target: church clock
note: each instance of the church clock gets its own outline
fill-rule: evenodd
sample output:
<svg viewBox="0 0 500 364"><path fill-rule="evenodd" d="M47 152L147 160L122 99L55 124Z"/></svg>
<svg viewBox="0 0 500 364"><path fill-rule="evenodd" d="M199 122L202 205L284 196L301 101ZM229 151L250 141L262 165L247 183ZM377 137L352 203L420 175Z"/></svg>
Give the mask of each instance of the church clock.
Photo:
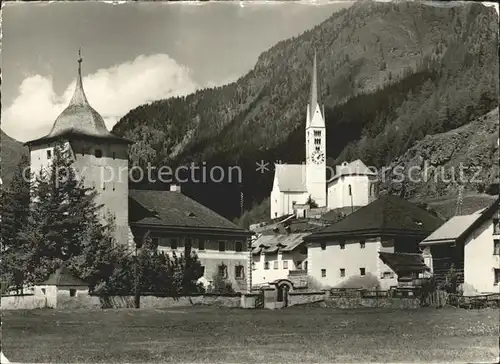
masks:
<svg viewBox="0 0 500 364"><path fill-rule="evenodd" d="M312 161L316 164L320 164L325 161L325 157L323 152L317 150L313 152L311 158L312 156Z"/></svg>

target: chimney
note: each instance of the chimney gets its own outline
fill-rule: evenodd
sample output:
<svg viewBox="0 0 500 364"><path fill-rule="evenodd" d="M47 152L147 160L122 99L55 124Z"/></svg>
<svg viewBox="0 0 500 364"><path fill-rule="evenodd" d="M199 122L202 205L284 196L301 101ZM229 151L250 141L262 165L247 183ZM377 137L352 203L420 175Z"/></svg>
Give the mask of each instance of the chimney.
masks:
<svg viewBox="0 0 500 364"><path fill-rule="evenodd" d="M177 184L171 184L170 187L170 191L172 192L176 192L181 193L181 186Z"/></svg>

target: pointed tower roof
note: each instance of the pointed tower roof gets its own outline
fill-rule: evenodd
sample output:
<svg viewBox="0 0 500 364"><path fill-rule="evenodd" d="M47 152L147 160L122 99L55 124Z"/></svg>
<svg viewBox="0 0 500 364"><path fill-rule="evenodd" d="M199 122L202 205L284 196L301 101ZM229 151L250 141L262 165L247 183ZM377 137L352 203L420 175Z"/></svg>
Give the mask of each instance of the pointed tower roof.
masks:
<svg viewBox="0 0 500 364"><path fill-rule="evenodd" d="M319 104L318 98L317 73L317 62L316 49L314 52L313 65L312 72L311 93L310 98L311 96L309 111L310 109L310 117L312 118L314 113L316 109L316 105Z"/></svg>
<svg viewBox="0 0 500 364"><path fill-rule="evenodd" d="M87 99L83 88L81 68L82 60L80 51L79 50L78 67L78 72L75 89L74 93L68 105L56 119L50 132L44 137L31 141L25 144L31 145L44 143L64 137L84 137L98 139L104 139L120 143L131 143L131 141L121 138L109 132L102 117L89 103Z"/></svg>

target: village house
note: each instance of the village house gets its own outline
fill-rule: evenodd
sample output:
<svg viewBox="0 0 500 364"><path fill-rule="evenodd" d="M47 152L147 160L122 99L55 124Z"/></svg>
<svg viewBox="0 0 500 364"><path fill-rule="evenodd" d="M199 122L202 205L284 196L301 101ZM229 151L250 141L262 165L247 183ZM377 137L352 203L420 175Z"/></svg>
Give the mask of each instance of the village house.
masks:
<svg viewBox="0 0 500 364"><path fill-rule="evenodd" d="M182 194L179 186L173 185L171 191L155 191L129 190L129 146L133 143L108 131L101 115L89 104L83 88L81 67L82 59L79 58L75 90L69 104L56 119L50 132L45 136L29 142L31 171L37 173L49 166L53 158L55 145L62 145L67 156L72 159L77 178L83 178L84 186L95 189L98 193L96 197L97 204L103 205L102 222L106 223L107 216L115 217L115 242L126 246L134 253L135 243L149 229L153 239L157 240L160 251L183 254L185 244L191 244L205 269L204 282L209 285L215 275L232 282L235 289L240 291L250 289L251 279L249 239L252 233L241 228L202 205Z"/></svg>
<svg viewBox="0 0 500 364"><path fill-rule="evenodd" d="M251 279L250 258L250 242L251 232L241 228L203 205L182 194L180 186L172 184L170 191L144 190L129 190L129 209L130 225L134 235L138 238L142 237L148 232L160 251L170 255L174 253L178 256L184 254L184 250L187 244L196 253L204 270L202 282L207 286L213 283L215 276L230 282L236 291L243 291L250 290Z"/></svg>
<svg viewBox="0 0 500 364"><path fill-rule="evenodd" d="M326 128L324 108L320 106L318 94L317 65L316 53L313 61L310 100L306 112L305 139L305 162L301 164L276 164L272 190L270 196L270 218L274 219L289 214L296 214L301 217L306 217L307 211L312 202L324 212L329 210L347 207L353 208L366 205L377 197L376 184L376 173L372 171L359 159L350 163L345 161L335 167L335 172L328 176L329 172L326 163Z"/></svg>
<svg viewBox="0 0 500 364"><path fill-rule="evenodd" d="M500 279L500 225L499 220L500 214L498 199L488 207L480 210L472 214L453 217L419 244L424 251L424 256L434 275L439 282L444 280L452 265L458 275L459 283L463 283L464 294L469 295L483 293L498 293L500 289L499 285Z"/></svg>
<svg viewBox="0 0 500 364"><path fill-rule="evenodd" d="M370 277L377 280L382 290L386 290L398 284L398 274L380 258L380 253L405 254L409 253L420 254L419 243L432 232L442 225L443 221L425 210L397 196L386 195L357 210L343 219L304 238L308 245L308 273L311 280L321 287L336 287L346 282L365 281Z"/></svg>

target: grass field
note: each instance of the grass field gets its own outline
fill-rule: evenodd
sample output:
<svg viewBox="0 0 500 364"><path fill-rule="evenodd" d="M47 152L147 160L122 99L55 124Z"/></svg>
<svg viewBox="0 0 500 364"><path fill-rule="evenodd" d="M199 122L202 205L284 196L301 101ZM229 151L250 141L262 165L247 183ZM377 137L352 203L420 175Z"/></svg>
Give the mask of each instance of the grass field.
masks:
<svg viewBox="0 0 500 364"><path fill-rule="evenodd" d="M84 362L202 362L206 363L225 362L239 363L370 362L430 362L494 362L499 354L499 314L496 310L426 309L401 311L382 309L337 310L328 308L314 308L294 307L277 311L232 309L208 307L192 307L184 309L146 310L59 311L55 310L3 311L2 349L7 358L14 362L54 362L61 363Z"/></svg>

